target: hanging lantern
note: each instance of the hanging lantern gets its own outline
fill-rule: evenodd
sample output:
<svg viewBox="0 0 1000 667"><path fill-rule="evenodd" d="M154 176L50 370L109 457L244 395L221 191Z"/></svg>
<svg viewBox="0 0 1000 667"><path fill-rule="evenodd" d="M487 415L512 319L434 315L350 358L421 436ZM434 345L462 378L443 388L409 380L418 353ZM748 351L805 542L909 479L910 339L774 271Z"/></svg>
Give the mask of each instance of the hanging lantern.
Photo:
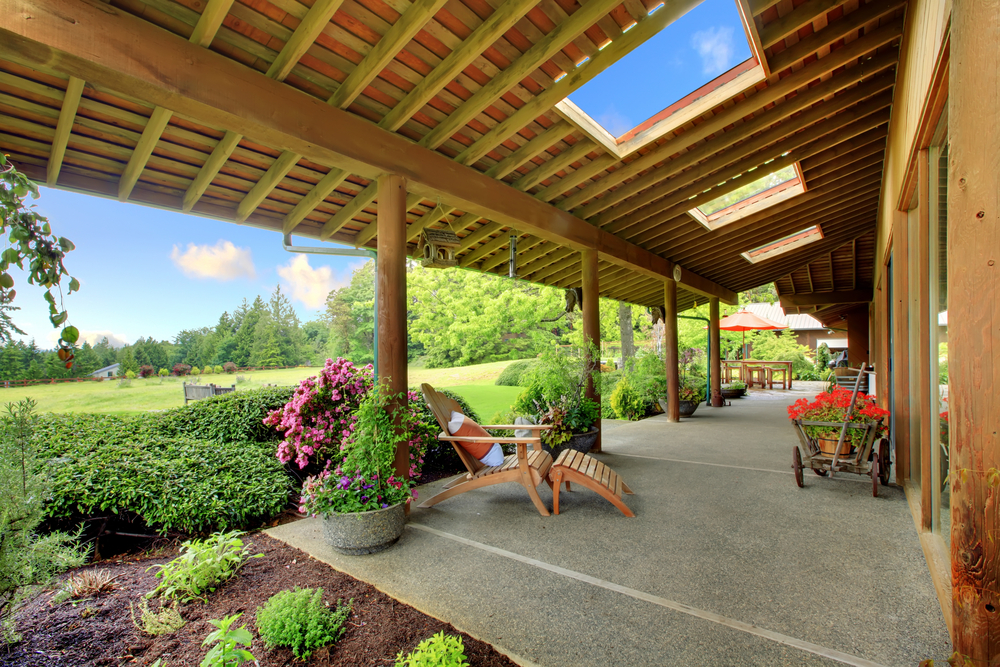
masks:
<svg viewBox="0 0 1000 667"><path fill-rule="evenodd" d="M456 266L458 261L455 255L455 249L461 246L459 237L453 232L449 230L423 228L419 245L422 266L430 268L446 268Z"/></svg>
<svg viewBox="0 0 1000 667"><path fill-rule="evenodd" d="M516 278L517 250L517 236L512 234L509 238L509 247L510 251L509 260L509 270L508 277L512 279Z"/></svg>

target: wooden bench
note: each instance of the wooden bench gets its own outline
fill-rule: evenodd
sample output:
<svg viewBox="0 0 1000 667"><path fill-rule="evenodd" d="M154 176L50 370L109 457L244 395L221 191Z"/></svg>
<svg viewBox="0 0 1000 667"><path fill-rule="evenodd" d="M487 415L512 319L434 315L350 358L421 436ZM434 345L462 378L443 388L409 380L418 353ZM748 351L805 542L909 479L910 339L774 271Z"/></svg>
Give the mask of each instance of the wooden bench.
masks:
<svg viewBox="0 0 1000 667"><path fill-rule="evenodd" d="M184 398L185 404L193 400L198 400L235 391L235 385L228 387L217 386L213 384L207 385L188 384L183 382Z"/></svg>
<svg viewBox="0 0 1000 667"><path fill-rule="evenodd" d="M635 517L635 514L622 502L622 494L634 494L631 490L612 469L593 457L574 450L567 449L562 452L549 470L548 476L552 485L553 497L553 513L559 515L559 502L560 484L565 483L566 491L571 491L570 483L575 482L598 493L614 505L627 517Z"/></svg>

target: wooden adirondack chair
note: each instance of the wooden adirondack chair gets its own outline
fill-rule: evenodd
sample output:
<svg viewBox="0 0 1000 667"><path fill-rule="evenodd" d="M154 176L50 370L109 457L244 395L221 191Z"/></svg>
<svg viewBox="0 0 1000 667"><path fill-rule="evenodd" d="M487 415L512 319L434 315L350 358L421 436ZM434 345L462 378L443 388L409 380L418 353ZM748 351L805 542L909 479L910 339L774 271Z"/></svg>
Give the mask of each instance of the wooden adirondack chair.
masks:
<svg viewBox="0 0 1000 667"><path fill-rule="evenodd" d="M451 442L469 473L448 483L443 491L424 501L418 506L422 508L430 507L444 500L471 490L505 482L517 482L524 486L536 507L542 516L549 516L550 512L541 499L536 487L543 482L551 484L546 475L552 465L552 457L541 448L539 430L550 429L550 425L529 425L525 426L503 425L484 425L484 428L505 429L530 429L533 437L519 438L508 438L453 436L449 435L447 425L452 411L463 412L460 405L425 382L421 387L421 391L443 430L438 439ZM459 441L469 442L510 443L516 444L517 453L506 456L501 466L487 466L473 457L460 445ZM528 444L532 445L532 451L528 451Z"/></svg>

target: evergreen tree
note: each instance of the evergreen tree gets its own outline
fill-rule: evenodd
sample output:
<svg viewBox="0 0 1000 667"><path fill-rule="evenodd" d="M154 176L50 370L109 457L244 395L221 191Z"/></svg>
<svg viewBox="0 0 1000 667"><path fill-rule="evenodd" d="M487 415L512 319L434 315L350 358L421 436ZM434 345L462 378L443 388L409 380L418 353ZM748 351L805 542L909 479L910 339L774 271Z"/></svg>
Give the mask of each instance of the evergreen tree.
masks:
<svg viewBox="0 0 1000 667"><path fill-rule="evenodd" d="M119 350L118 362L120 366L117 374L120 376L125 376L128 371L138 374L139 366L133 353L133 350L131 346L125 346Z"/></svg>
<svg viewBox="0 0 1000 667"><path fill-rule="evenodd" d="M98 368L102 368L111 365L117 361L117 355L115 349L111 346L107 337L103 337L99 343L93 348L98 358Z"/></svg>
<svg viewBox="0 0 1000 667"><path fill-rule="evenodd" d="M255 330L262 313L267 308L258 294L252 305L248 306L245 299L240 308L239 326L235 334L235 348L232 360L239 368L251 365L250 361L252 356L255 338Z"/></svg>
<svg viewBox="0 0 1000 667"><path fill-rule="evenodd" d="M8 339L0 356L0 379L7 381L19 380L24 378L26 370L22 361L22 355L18 347L18 343L12 339Z"/></svg>
<svg viewBox="0 0 1000 667"><path fill-rule="evenodd" d="M83 346L75 353L75 367L78 368L81 375L88 375L94 371L101 367L99 358L93 347L88 342L84 342ZM41 373L41 366L37 365L38 372ZM29 367L29 376L31 375L30 366Z"/></svg>
<svg viewBox="0 0 1000 667"><path fill-rule="evenodd" d="M272 294L265 310L262 311L256 326L250 364L256 366L286 366L299 364L302 344L302 334L297 316L287 297L283 294L279 285Z"/></svg>

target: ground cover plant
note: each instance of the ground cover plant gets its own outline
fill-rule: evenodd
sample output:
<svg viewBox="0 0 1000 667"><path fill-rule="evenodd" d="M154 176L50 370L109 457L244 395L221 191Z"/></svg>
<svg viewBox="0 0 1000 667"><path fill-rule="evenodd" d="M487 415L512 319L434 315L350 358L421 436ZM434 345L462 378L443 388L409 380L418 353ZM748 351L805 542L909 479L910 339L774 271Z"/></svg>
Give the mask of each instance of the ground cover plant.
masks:
<svg viewBox="0 0 1000 667"><path fill-rule="evenodd" d="M445 635L443 631L423 641L412 651L404 656L401 651L397 656L395 667L469 667L464 651L464 647L461 636Z"/></svg>
<svg viewBox="0 0 1000 667"><path fill-rule="evenodd" d="M259 633L269 648L289 647L297 659L306 660L317 649L333 644L342 637L345 631L344 623L350 614L352 602L341 604L339 600L334 610L323 604L323 589L297 588L283 591L269 598L263 607L257 609L257 625Z"/></svg>
<svg viewBox="0 0 1000 667"><path fill-rule="evenodd" d="M393 664L399 652L409 653L422 641L439 632L462 637L468 662L477 667L514 667L514 663L488 645L383 594L375 588L338 571L260 532L243 538L253 551L266 556L246 563L237 576L208 596L207 602L194 602L176 606L184 625L153 637L134 625L129 610L130 601L141 625L137 603L157 582L150 565L167 563L177 553L170 551L154 556L133 556L100 563L114 576L119 588L80 605L51 603L57 586L29 601L18 615L18 628L24 640L0 650L0 667L52 667L58 665L117 665L125 663L148 667L161 660L160 667L190 667L199 665L210 648L201 644L216 628L209 621L243 613L235 625L244 625L253 637L248 649L263 667L287 667L292 664L313 667L383 667ZM338 600L354 600L344 624L345 633L334 645L316 649L307 661L297 661L290 647L268 647L258 630L258 610L274 595L297 586L323 590L322 601L334 609ZM153 601L154 613L173 608L173 603L157 611Z"/></svg>

